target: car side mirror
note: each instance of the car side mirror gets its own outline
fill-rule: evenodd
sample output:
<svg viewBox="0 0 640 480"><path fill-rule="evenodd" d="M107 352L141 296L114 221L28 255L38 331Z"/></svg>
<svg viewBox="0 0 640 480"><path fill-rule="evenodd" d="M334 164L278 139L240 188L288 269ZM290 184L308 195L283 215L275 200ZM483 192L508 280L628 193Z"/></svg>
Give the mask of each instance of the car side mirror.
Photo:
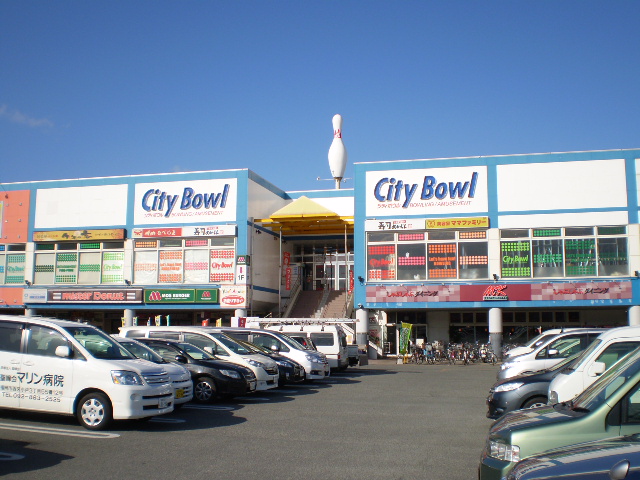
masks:
<svg viewBox="0 0 640 480"><path fill-rule="evenodd" d="M188 363L187 358L183 355L179 354L175 356L175 361L179 363L185 364Z"/></svg>
<svg viewBox="0 0 640 480"><path fill-rule="evenodd" d="M63 345L61 345L56 347L55 351L55 355L62 358L67 358L71 357L71 350L69 346Z"/></svg>
<svg viewBox="0 0 640 480"><path fill-rule="evenodd" d="M548 356L550 357L554 357L558 355L559 351L556 349L549 349L548 352Z"/></svg>
<svg viewBox="0 0 640 480"><path fill-rule="evenodd" d="M602 362L594 362L591 366L588 371L588 375L592 377L595 377L600 375L606 371L606 364Z"/></svg>
<svg viewBox="0 0 640 480"><path fill-rule="evenodd" d="M212 347L208 346L207 346L203 348L203 350L212 355L215 355L215 353Z"/></svg>

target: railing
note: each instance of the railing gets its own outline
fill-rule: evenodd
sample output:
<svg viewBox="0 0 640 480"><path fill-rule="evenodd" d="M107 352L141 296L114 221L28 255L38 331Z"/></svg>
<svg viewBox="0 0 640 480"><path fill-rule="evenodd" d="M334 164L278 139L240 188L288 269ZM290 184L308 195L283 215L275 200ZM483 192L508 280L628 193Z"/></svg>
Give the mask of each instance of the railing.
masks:
<svg viewBox="0 0 640 480"><path fill-rule="evenodd" d="M300 277L298 277L292 286L291 293L289 300L285 307L283 312L281 312L280 317L288 317L293 309L300 293L302 290L302 281Z"/></svg>

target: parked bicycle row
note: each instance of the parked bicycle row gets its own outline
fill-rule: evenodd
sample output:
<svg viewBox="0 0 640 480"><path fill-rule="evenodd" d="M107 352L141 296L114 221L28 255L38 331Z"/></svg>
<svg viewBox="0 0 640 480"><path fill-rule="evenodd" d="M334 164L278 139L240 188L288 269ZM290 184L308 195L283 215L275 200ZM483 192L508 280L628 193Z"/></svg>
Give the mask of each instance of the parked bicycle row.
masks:
<svg viewBox="0 0 640 480"><path fill-rule="evenodd" d="M411 346L410 350L404 359L404 363L427 364L447 364L452 365L457 364L468 365L474 363L487 363L496 364L498 359L490 344L466 343L450 343L445 345L440 342L427 342L421 345Z"/></svg>

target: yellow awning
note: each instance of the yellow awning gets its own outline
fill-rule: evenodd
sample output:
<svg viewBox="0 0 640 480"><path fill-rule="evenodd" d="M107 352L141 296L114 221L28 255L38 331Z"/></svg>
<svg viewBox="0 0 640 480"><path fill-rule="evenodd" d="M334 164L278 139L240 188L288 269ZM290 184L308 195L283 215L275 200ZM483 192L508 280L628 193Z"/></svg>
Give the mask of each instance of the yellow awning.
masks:
<svg viewBox="0 0 640 480"><path fill-rule="evenodd" d="M344 234L346 229L347 234L353 233L353 217L342 217L335 212L317 203L304 195L286 206L273 213L266 219L254 219L254 223L259 224L276 232L282 231L282 235L335 234Z"/></svg>

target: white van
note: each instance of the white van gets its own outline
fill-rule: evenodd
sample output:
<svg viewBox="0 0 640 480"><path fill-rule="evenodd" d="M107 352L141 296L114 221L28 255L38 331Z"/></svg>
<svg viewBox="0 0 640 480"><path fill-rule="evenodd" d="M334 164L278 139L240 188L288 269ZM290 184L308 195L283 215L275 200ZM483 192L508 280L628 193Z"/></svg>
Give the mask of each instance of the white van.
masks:
<svg viewBox="0 0 640 480"><path fill-rule="evenodd" d="M278 331L287 334L298 334L304 333L311 339L318 351L325 354L328 360L331 369L342 370L346 369L349 364L347 341L347 336L342 326L335 324L284 324L280 325L269 325L265 327L267 330Z"/></svg>
<svg viewBox="0 0 640 480"><path fill-rule="evenodd" d="M550 329L545 331L541 333L537 336L530 340L524 345L518 346L511 349L506 352L506 356L507 358L516 356L531 352L532 351L543 343L550 338L556 335L565 331L575 330L575 328L568 328L566 329Z"/></svg>
<svg viewBox="0 0 640 480"><path fill-rule="evenodd" d="M550 405L571 400L599 378L598 377L623 357L640 346L640 327L631 326L610 329L603 333L581 354L572 367L564 370L555 377L549 385L548 396Z"/></svg>
<svg viewBox="0 0 640 480"><path fill-rule="evenodd" d="M247 341L274 351L283 356L291 359L303 366L305 370L306 378L310 380L320 380L330 375L330 367L326 356L322 353L304 346L287 335L282 332L256 328L226 327L213 327L232 337Z"/></svg>
<svg viewBox="0 0 640 480"><path fill-rule="evenodd" d="M276 362L267 356L251 352L228 336L221 332L216 327L194 326L128 326L120 328L120 336L132 338L140 337L170 339L193 344L216 356L221 359L247 367L253 371L257 381L256 390L260 391L278 387L279 371Z"/></svg>
<svg viewBox="0 0 640 480"><path fill-rule="evenodd" d="M587 348L599 335L603 333L606 329L602 328L578 328L562 332L546 340L532 351L527 353L510 358L506 362L502 364L496 379L500 380L513 377L522 373L531 372L547 369L566 358L576 353L581 352Z"/></svg>
<svg viewBox="0 0 640 480"><path fill-rule="evenodd" d="M112 420L144 418L169 413L174 410L174 394L167 371L160 366L138 359L100 329L81 323L61 320L18 316L0 315L0 407L71 415L75 415L80 424L89 430L100 430L108 427Z"/></svg>

